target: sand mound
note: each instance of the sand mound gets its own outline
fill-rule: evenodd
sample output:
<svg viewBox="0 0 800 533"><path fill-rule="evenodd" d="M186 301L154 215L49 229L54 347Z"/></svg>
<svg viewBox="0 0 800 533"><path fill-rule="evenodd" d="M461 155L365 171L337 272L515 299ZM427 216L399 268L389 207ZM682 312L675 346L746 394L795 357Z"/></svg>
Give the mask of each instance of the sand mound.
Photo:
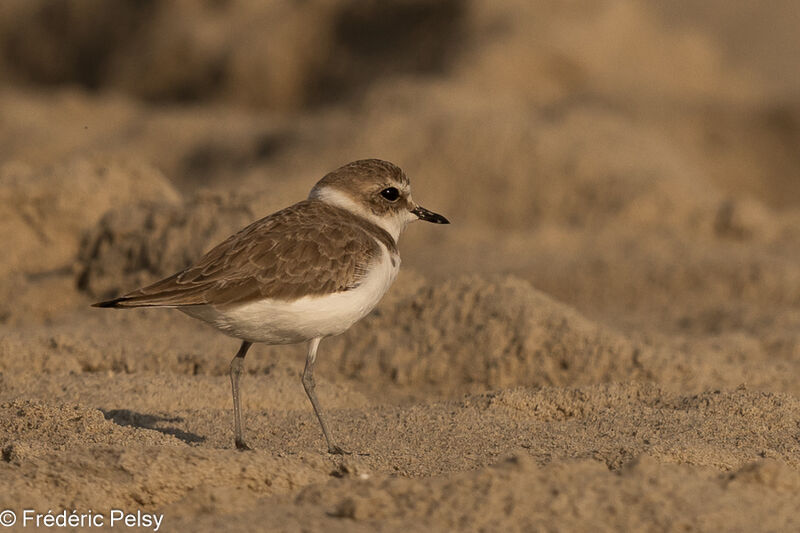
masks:
<svg viewBox="0 0 800 533"><path fill-rule="evenodd" d="M95 158L76 158L56 166L38 172L24 165L11 163L5 165L0 173L0 204L7 216L3 218L0 233L10 252L2 263L3 272L39 272L70 266L75 257L81 233L95 225L104 214L116 204L129 202L133 199L175 202L179 196L159 171L143 164L99 157Z"/></svg>
<svg viewBox="0 0 800 533"><path fill-rule="evenodd" d="M179 194L157 169L140 161L117 157L95 156L75 156L38 170L18 162L7 162L0 170L0 209L5 214L0 222L0 237L7 247L0 265L0 274L7 281L0 286L0 322L18 324L27 320L45 320L60 315L67 309L72 309L80 298L74 289L73 273L83 233L94 227L105 213L114 206L134 201L157 201L173 204L179 200Z"/></svg>
<svg viewBox="0 0 800 533"><path fill-rule="evenodd" d="M416 387L432 386L440 391L474 388L481 389L533 384L582 384L637 377L642 374L636 362L642 349L623 337L588 321L573 310L552 300L521 280L512 278L488 280L468 276L433 286L429 285L402 299L391 309L381 308L349 335L325 343L325 358L333 358L343 375L378 384L389 377L396 384Z"/></svg>
<svg viewBox="0 0 800 533"><path fill-rule="evenodd" d="M243 202L224 198L217 195L199 195L182 206L154 202L122 205L110 211L85 235L78 254L79 270L76 286L96 298L107 298L119 295L181 270L199 258L206 251L254 219L252 212Z"/></svg>

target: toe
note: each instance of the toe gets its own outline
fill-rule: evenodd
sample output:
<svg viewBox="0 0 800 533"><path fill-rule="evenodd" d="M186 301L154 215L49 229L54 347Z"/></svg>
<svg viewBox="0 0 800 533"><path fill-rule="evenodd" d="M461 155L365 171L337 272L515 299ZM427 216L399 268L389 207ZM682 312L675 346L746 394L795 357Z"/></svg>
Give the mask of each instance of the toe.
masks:
<svg viewBox="0 0 800 533"><path fill-rule="evenodd" d="M241 440L236 440L235 443L236 448L241 451L250 451L253 449L248 445L247 445L245 441Z"/></svg>
<svg viewBox="0 0 800 533"><path fill-rule="evenodd" d="M348 451L344 450L337 445L331 445L333 446L329 446L328 452L329 454L342 455L350 455L353 453Z"/></svg>

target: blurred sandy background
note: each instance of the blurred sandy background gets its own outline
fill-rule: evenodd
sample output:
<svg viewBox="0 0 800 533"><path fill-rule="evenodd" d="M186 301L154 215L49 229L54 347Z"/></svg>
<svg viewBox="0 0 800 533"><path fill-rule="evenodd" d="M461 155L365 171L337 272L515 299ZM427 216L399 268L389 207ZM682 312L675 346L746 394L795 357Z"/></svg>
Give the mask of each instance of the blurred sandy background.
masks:
<svg viewBox="0 0 800 533"><path fill-rule="evenodd" d="M140 509L165 513L164 531L452 531L800 531L800 68L800 11L796 1L490 0L255 1L3 0L0 11L0 509ZM366 455L330 457L300 383L304 347L256 347L248 357L243 402L252 454L234 451L228 365L238 343L174 311L90 310L89 303L170 274L246 223L305 197L315 180L345 162L366 157L386 158L406 169L420 203L451 218L451 227L412 225L399 243L405 264L396 284L375 312L345 334L321 343L318 392L343 446Z"/></svg>

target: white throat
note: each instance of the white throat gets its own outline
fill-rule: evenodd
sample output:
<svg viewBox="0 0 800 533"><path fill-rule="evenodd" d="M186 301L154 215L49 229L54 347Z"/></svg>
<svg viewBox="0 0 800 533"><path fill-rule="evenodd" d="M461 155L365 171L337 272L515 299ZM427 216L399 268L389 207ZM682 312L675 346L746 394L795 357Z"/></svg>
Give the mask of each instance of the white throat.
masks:
<svg viewBox="0 0 800 533"><path fill-rule="evenodd" d="M408 223L417 219L413 213L407 212L402 212L395 215L379 216L355 201L345 193L334 188L328 187L314 187L309 194L309 199L315 199L346 210L355 215L363 218L378 226L388 232L397 244L400 235L406 227Z"/></svg>

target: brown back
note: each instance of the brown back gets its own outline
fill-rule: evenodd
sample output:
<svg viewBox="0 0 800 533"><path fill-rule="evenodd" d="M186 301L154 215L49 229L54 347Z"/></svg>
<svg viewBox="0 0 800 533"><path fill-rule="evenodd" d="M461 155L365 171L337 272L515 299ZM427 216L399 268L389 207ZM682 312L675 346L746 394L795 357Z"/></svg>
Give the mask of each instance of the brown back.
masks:
<svg viewBox="0 0 800 533"><path fill-rule="evenodd" d="M255 222L235 234L211 250L192 266L165 279L112 300L94 305L102 307L176 306L243 303L263 298L290 300L306 295L321 295L346 291L358 286L370 266L381 255L380 242L392 253L397 253L396 243L385 230L343 209L315 200L305 200Z"/></svg>

